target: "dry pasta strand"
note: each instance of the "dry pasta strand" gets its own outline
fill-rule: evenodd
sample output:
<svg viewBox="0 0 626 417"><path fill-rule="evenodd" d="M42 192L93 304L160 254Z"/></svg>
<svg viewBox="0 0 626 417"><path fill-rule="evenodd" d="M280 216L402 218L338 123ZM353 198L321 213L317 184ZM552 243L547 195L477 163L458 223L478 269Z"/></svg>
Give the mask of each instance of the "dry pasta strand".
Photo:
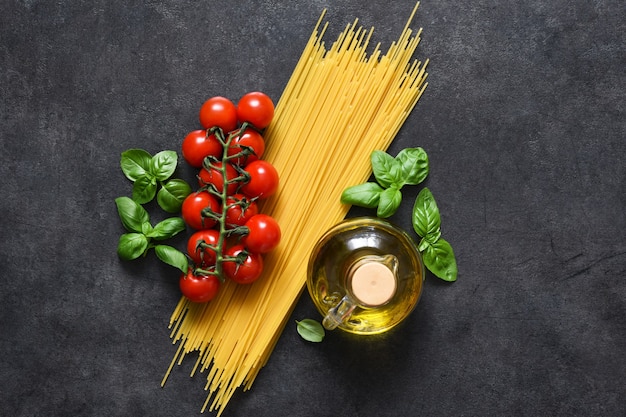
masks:
<svg viewBox="0 0 626 417"><path fill-rule="evenodd" d="M194 304L182 297L170 318L171 338L179 346L162 382L163 386L176 363L180 364L188 353L199 352L192 374L207 371L207 398L201 410L218 410L218 417L238 387L250 389L261 368L266 364L306 283L307 263L314 245L324 232L345 217L349 207L340 203L340 195L346 187L365 181L371 173L369 155L374 149L386 150L426 88L426 64L412 59L420 40L421 28L415 35L409 26L420 3L417 3L398 40L383 55L378 44L368 56L367 52L373 31L360 28L357 20L347 26L328 50L322 39L329 25L323 22L326 11L322 13L276 106L274 119L264 135L267 144L264 157L274 165L280 174L280 187L274 196L261 202L259 210L274 217L280 223L283 234L280 246L265 256L263 277L253 284L245 286L226 281L215 300L205 304Z"/></svg>

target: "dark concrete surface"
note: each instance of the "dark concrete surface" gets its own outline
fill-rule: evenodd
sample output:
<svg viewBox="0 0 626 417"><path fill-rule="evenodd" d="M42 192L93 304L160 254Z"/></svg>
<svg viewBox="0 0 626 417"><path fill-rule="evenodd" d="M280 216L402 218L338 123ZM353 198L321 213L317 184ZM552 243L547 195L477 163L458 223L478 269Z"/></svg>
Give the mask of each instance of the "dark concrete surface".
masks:
<svg viewBox="0 0 626 417"><path fill-rule="evenodd" d="M428 275L422 300L407 322L387 335L364 339L333 331L321 345L301 341L292 321L318 314L304 293L270 360L249 392L237 392L223 416L626 416L626 276L626 113L625 108L626 8L621 0L422 1L413 26L425 29L416 58L430 59L427 91L389 150L392 154L407 146L423 146L431 158L431 174L426 183L437 199L443 218L443 234L455 248L460 271L458 282L448 285ZM158 385L175 351L166 325L178 299L177 274L151 257L134 263L121 262L114 252L121 229L113 199L131 190L118 165L121 151L138 146L151 152L176 148L186 133L197 126L197 109L206 97L219 94L236 99L249 90L263 90L277 100L322 9L328 7L329 41L357 17L385 45L397 37L413 7L413 2L311 1L149 1L4 1L0 3L1 232L0 261L0 416L194 416L205 400L204 375L189 378L192 358L175 370L164 389ZM410 228L411 190L394 221Z"/></svg>

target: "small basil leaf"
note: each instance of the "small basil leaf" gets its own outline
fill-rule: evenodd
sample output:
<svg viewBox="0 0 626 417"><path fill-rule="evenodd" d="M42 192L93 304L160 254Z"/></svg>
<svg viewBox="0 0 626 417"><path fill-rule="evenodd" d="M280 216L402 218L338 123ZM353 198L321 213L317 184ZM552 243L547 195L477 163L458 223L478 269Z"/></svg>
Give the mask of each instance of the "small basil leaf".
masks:
<svg viewBox="0 0 626 417"><path fill-rule="evenodd" d="M428 233L427 235L422 238L431 244L437 243L436 242L440 239L441 235L441 231L442 230L438 229L436 231Z"/></svg>
<svg viewBox="0 0 626 417"><path fill-rule="evenodd" d="M394 187L386 189L380 193L380 198L377 210L377 216L381 218L387 218L393 215L397 210L401 203L402 199L401 191Z"/></svg>
<svg viewBox="0 0 626 417"><path fill-rule="evenodd" d="M429 172L429 161L426 153L422 148L418 147L416 148L406 148L402 150L397 154L396 159L400 162L403 182L409 185L416 185L422 182L427 176Z"/></svg>
<svg viewBox="0 0 626 417"><path fill-rule="evenodd" d="M383 188L375 182L365 182L367 183L360 184L346 188L343 192L340 199L343 204L350 204L367 208L374 208L378 206L381 192L383 192Z"/></svg>
<svg viewBox="0 0 626 417"><path fill-rule="evenodd" d="M174 236L185 229L185 224L182 218L176 217L171 217L173 218L168 218L156 224L151 232L152 233L147 234L148 236L157 240L161 240L168 239Z"/></svg>
<svg viewBox="0 0 626 417"><path fill-rule="evenodd" d="M401 178L402 174L400 162L387 153L379 150L374 150L370 156L372 169L376 181L384 188L388 188L395 184L399 189L403 183Z"/></svg>
<svg viewBox="0 0 626 417"><path fill-rule="evenodd" d="M422 254L424 265L436 276L446 281L452 282L457 280L457 264L453 250L450 244L445 239L441 238L433 244L428 244Z"/></svg>
<svg viewBox="0 0 626 417"><path fill-rule="evenodd" d="M181 252L173 247L168 245L157 245L153 248L155 249L155 253L159 259L165 263L178 269L185 274L188 270L188 260L186 256Z"/></svg>
<svg viewBox="0 0 626 417"><path fill-rule="evenodd" d="M153 228L150 222L144 222L142 225L142 231L141 229L142 234L143 234L149 237L148 235L153 231Z"/></svg>
<svg viewBox="0 0 626 417"><path fill-rule="evenodd" d="M177 156L176 151L162 151L153 156L151 162L151 171L156 178L160 181L164 181L171 177L176 169L177 163Z"/></svg>
<svg viewBox="0 0 626 417"><path fill-rule="evenodd" d="M135 181L150 171L151 161L152 156L147 151L140 149L131 149L122 153L120 162L121 168L126 177L132 181Z"/></svg>
<svg viewBox="0 0 626 417"><path fill-rule="evenodd" d="M139 204L133 200L127 197L120 197L115 199L115 201L121 221L124 226L128 231L140 233L142 232L142 226L145 222L149 222L149 215L145 209Z"/></svg>
<svg viewBox="0 0 626 417"><path fill-rule="evenodd" d="M148 240L142 233L127 233L120 236L118 244L117 252L120 258L124 260L133 260L143 255L148 247Z"/></svg>
<svg viewBox="0 0 626 417"><path fill-rule="evenodd" d="M160 207L165 211L171 213L176 213L180 211L184 200L192 191L190 185L182 179L172 179L164 183L162 187L157 194L157 201Z"/></svg>
<svg viewBox="0 0 626 417"><path fill-rule="evenodd" d="M312 319L305 319L300 321L296 321L297 325L297 330L300 336L305 340L312 342L321 342L325 335L325 331L323 327L319 322Z"/></svg>
<svg viewBox="0 0 626 417"><path fill-rule="evenodd" d="M420 237L424 237L431 233L435 233L439 230L441 222L439 210L432 194L428 188L423 188L418 195L413 208L412 217L412 224L415 231Z"/></svg>
<svg viewBox="0 0 626 417"><path fill-rule="evenodd" d="M424 252L432 243L424 238L422 238L419 243L418 248L419 252Z"/></svg>
<svg viewBox="0 0 626 417"><path fill-rule="evenodd" d="M140 204L144 204L149 202L153 199L156 194L157 186L154 180L154 177L147 175L137 179L133 184L132 195L133 200Z"/></svg>

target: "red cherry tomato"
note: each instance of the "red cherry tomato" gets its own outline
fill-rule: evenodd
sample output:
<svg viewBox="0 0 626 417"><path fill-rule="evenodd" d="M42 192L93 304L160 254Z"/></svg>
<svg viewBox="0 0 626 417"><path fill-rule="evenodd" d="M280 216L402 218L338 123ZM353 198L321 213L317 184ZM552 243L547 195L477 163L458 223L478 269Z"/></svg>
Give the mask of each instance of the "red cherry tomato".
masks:
<svg viewBox="0 0 626 417"><path fill-rule="evenodd" d="M265 94L261 92L251 92L244 95L239 101L237 107L237 115L240 122L249 122L258 129L264 129L269 125L274 115L274 105L271 99Z"/></svg>
<svg viewBox="0 0 626 417"><path fill-rule="evenodd" d="M196 130L189 133L182 142L182 155L189 165L196 168L202 167L204 159L208 156L212 156L219 159L223 153L223 149L221 144L217 138L213 135L207 135L207 130Z"/></svg>
<svg viewBox="0 0 626 417"><path fill-rule="evenodd" d="M197 275L190 269L186 274L182 274L179 280L179 286L182 294L192 302L201 303L207 302L213 299L218 293L220 286L220 282L216 275Z"/></svg>
<svg viewBox="0 0 626 417"><path fill-rule="evenodd" d="M279 176L277 170L268 162L264 160L258 160L248 164L243 170L249 174L249 180L242 185L241 190L244 194L253 199L257 198L261 199L269 197L275 193L278 188L279 182Z"/></svg>
<svg viewBox="0 0 626 417"><path fill-rule="evenodd" d="M214 266L216 261L216 250L205 245L210 245L216 248L219 242L220 232L215 229L208 229L206 230L200 230L194 233L189 239L187 243L187 250L190 257L197 266L202 266L207 267Z"/></svg>
<svg viewBox="0 0 626 417"><path fill-rule="evenodd" d="M181 214L183 219L188 226L196 230L210 229L216 224L216 220L206 216L203 212L205 209L210 210L217 214L221 213L221 206L216 198L206 191L200 191L191 194L184 199L181 209Z"/></svg>
<svg viewBox="0 0 626 417"><path fill-rule="evenodd" d="M236 194L228 198L227 197L226 223L226 228L234 228L238 226L243 226L247 221L258 213L258 206L256 202L249 200L244 194Z"/></svg>
<svg viewBox="0 0 626 417"><path fill-rule="evenodd" d="M222 170L223 162L212 162L210 167L202 168L199 173L199 184L201 188L208 185L213 185L216 191L221 194L224 186L224 176ZM226 163L225 169L227 181L230 181L227 186L227 194L230 195L234 194L237 190L239 183L232 180L240 175L230 163Z"/></svg>
<svg viewBox="0 0 626 417"><path fill-rule="evenodd" d="M243 244L250 252L263 254L271 251L279 244L281 237L281 230L277 221L269 215L263 214L258 214L252 217L244 224L248 229L248 233L243 240Z"/></svg>
<svg viewBox="0 0 626 417"><path fill-rule="evenodd" d="M231 143L227 152L228 156L231 157L239 153L244 152L242 156L232 159L231 162L238 165L243 166L261 158L265 149L265 142L263 136L253 129L246 129L244 133L234 138Z"/></svg>
<svg viewBox="0 0 626 417"><path fill-rule="evenodd" d="M238 258L241 262L241 263L234 261L225 261L223 264L223 270L226 276L232 280L240 284L249 284L257 280L260 276L263 270L263 259L261 254L248 253L242 245L236 245L226 250L225 255L227 257Z"/></svg>
<svg viewBox="0 0 626 417"><path fill-rule="evenodd" d="M233 102L224 97L217 96L208 99L201 107L199 113L199 119L202 126L207 129L214 127L218 127L222 129L225 134L234 130L237 126L237 109Z"/></svg>

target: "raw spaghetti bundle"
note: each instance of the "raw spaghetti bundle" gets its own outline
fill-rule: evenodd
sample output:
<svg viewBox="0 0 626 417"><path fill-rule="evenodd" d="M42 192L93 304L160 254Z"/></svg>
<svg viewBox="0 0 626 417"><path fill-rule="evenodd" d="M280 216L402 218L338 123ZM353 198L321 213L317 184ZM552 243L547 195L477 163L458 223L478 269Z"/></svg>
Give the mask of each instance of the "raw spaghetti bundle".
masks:
<svg viewBox="0 0 626 417"><path fill-rule="evenodd" d="M264 275L255 283L247 286L226 282L217 298L206 304L194 304L182 298L171 317L170 324L174 343L180 344L163 380L164 384L174 365L181 362L189 352L199 352L192 374L206 371L208 396L201 410L218 410L220 414L237 388L249 389L261 368L265 365L306 283L307 263L314 245L323 233L346 216L349 207L340 203L340 195L346 187L365 181L371 173L369 155L374 149L386 150L426 87L426 64L412 59L420 38L421 29L415 35L409 26L418 6L418 2L398 40L384 53L376 45L370 55L367 51L373 30L367 31L358 26L358 20L348 26L327 50L322 39L329 23L322 24L325 12L321 15L309 40L277 105L273 121L265 133L267 146L264 157L274 165L280 174L280 187L275 195L263 202L262 211L274 217L279 223L283 232L281 244L265 258Z"/></svg>

